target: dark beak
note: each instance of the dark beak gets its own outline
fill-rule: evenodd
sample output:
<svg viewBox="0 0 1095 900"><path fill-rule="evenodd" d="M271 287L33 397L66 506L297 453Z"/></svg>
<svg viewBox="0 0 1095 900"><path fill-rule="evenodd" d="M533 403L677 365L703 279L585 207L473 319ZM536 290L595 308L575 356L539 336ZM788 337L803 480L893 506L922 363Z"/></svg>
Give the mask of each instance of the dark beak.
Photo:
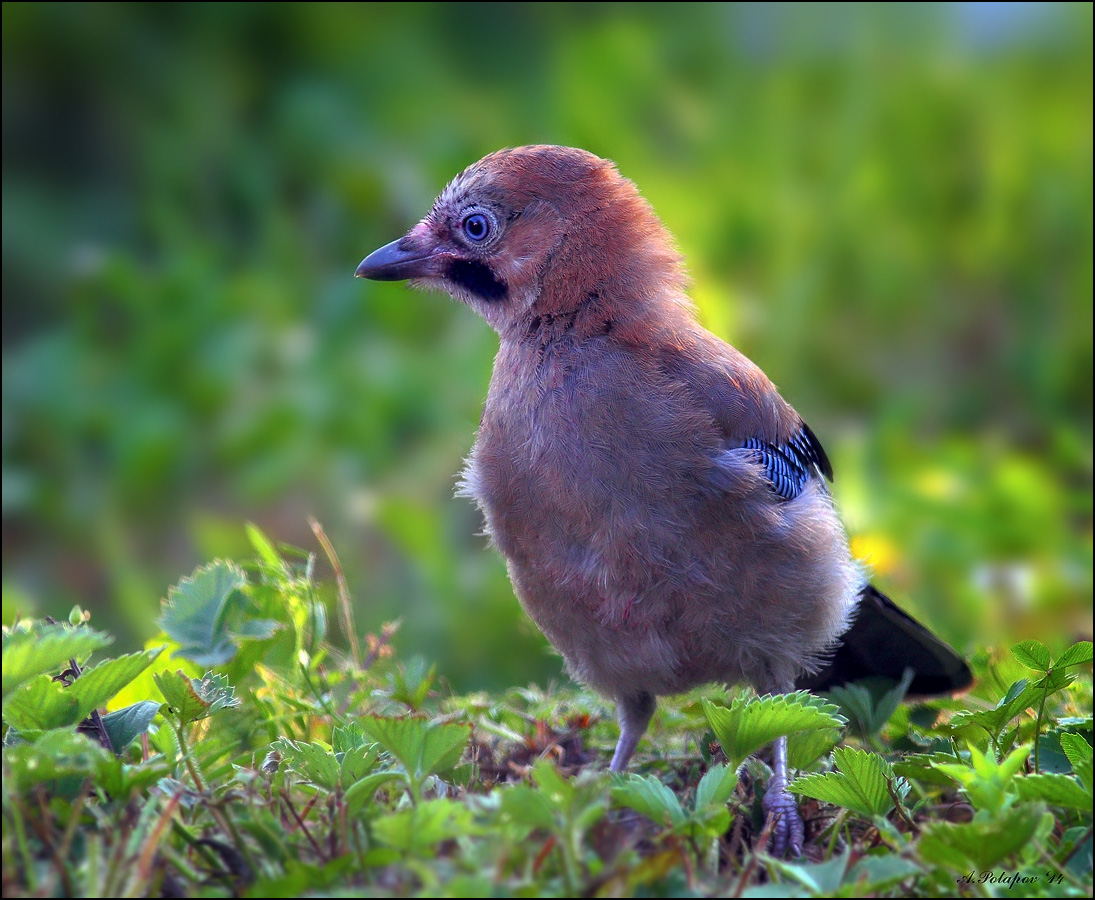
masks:
<svg viewBox="0 0 1095 900"><path fill-rule="evenodd" d="M374 251L363 260L356 269L355 276L380 281L394 281L418 278L437 274L434 265L441 254L435 250L425 249L415 246L407 235Z"/></svg>

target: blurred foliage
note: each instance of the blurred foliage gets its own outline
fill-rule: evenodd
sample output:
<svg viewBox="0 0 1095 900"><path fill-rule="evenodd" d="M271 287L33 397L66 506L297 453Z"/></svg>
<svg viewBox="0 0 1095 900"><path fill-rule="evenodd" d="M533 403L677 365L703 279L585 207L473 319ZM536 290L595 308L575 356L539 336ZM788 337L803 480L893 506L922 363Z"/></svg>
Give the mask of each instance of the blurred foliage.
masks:
<svg viewBox="0 0 1095 900"><path fill-rule="evenodd" d="M886 588L965 650L1036 636L1057 652L1092 626L1092 16L1090 4L803 5L703 4L14 4L3 4L3 618L90 605L99 624L133 647L152 633L157 602L178 570L247 550L241 521L252 518L277 539L315 548L306 516L321 519L341 555L363 633L401 614L401 639L464 690L555 678L560 668L514 601L500 559L484 548L474 507L452 498L453 477L471 443L497 339L480 320L445 299L352 279L358 260L417 221L446 180L497 147L541 141L577 145L614 159L654 204L688 258L701 320L762 364L823 439L837 468L836 494L856 543Z"/></svg>

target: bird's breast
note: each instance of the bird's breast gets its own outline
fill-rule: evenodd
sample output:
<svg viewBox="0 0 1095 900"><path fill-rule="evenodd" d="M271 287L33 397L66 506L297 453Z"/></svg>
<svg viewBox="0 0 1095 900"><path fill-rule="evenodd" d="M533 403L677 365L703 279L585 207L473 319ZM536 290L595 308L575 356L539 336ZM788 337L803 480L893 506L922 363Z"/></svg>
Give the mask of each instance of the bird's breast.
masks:
<svg viewBox="0 0 1095 900"><path fill-rule="evenodd" d="M465 472L464 492L474 497L482 508L490 537L511 563L550 571L562 583L595 581L634 584L637 591L658 580L669 551L692 528L718 441L703 411L690 412L689 400L640 357L602 341L574 347L560 342L546 347L505 347L499 353L478 437Z"/></svg>

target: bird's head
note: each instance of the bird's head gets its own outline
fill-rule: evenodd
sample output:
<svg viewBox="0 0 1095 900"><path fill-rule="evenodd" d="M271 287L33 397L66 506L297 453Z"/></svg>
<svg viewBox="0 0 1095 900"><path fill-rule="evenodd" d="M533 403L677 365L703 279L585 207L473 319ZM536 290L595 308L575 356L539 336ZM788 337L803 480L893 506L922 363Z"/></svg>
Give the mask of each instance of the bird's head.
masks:
<svg viewBox="0 0 1095 900"><path fill-rule="evenodd" d="M444 189L427 215L405 235L373 252L358 265L356 276L377 280L409 280L412 285L442 290L473 307L502 334L535 316L574 313L593 301L620 314L622 305L636 310L664 295L679 297L683 279L680 260L668 233L632 182L619 175L613 163L580 149L543 145L496 151L467 168Z"/></svg>

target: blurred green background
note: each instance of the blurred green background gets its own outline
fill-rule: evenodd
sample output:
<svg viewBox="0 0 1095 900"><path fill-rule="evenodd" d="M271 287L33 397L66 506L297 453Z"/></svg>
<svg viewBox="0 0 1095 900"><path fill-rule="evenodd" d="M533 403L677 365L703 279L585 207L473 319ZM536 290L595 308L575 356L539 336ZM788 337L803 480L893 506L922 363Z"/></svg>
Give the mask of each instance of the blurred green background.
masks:
<svg viewBox="0 0 1095 900"><path fill-rule="evenodd" d="M352 278L360 258L413 225L456 171L497 147L535 142L574 144L615 160L653 203L687 255L701 320L761 364L821 437L836 465L835 492L859 552L887 590L967 652L1026 636L1059 646L1092 630L1092 16L1090 4L560 4L3 4L3 614L63 614L80 602L127 647L146 638L168 585L212 557L249 554L242 525L251 519L273 537L320 553L306 516L322 521L342 558L362 632L402 615L401 652L423 654L461 691L559 678L560 666L514 601L499 557L485 547L475 507L452 497L455 476L472 441L497 339L479 319L444 298Z"/></svg>

